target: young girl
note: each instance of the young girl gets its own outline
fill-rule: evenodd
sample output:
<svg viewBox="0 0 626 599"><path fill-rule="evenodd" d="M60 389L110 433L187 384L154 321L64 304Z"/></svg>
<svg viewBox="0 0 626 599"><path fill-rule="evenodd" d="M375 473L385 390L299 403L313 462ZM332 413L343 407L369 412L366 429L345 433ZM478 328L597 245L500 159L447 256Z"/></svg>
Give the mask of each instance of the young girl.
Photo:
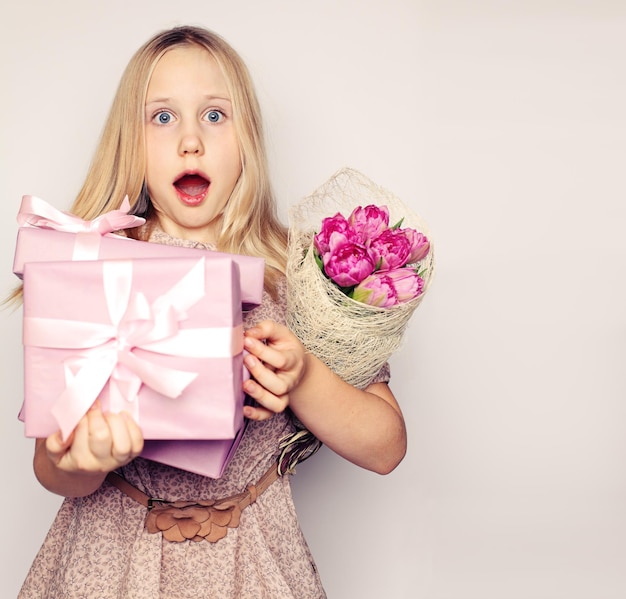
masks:
<svg viewBox="0 0 626 599"><path fill-rule="evenodd" d="M262 256L267 264L264 304L245 315L246 366L252 375L243 388L255 405L244 408L250 426L222 479L210 479L138 457L144 445L140 429L128 415L104 413L96 403L65 442L58 433L36 441L34 470L43 487L66 498L20 592L21 599L42 597L153 598L318 598L326 596L296 518L288 477L276 475L280 440L295 430L295 418L334 451L359 466L381 473L391 472L405 455L406 437L402 413L387 385L389 369L385 368L365 391L344 383L306 349L284 325L286 232L278 221L268 179L259 108L247 70L235 51L217 35L200 28L180 27L158 34L137 51L124 73L90 171L72 211L87 220L118 207L128 193L136 213L147 218L146 225L129 233L134 237L158 243ZM239 521L220 540L178 540L145 525L147 510L141 499L145 496L170 501L238 501Z"/></svg>

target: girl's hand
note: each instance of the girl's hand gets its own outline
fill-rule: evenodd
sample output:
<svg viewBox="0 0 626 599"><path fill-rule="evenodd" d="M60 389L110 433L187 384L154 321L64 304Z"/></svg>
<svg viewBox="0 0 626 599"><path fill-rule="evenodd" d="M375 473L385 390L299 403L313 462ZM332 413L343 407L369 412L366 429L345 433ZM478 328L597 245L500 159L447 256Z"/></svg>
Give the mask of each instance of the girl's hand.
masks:
<svg viewBox="0 0 626 599"><path fill-rule="evenodd" d="M249 354L245 359L245 364L253 378L244 382L244 391L259 403L258 407L244 406L244 416L254 420L265 420L285 410L289 404L289 394L300 382L305 374L306 366L305 358L306 354L305 348L293 333L286 327L270 320L265 320L245 332L244 345Z"/></svg>
<svg viewBox="0 0 626 599"><path fill-rule="evenodd" d="M45 444L48 457L58 469L66 472L87 474L106 473L125 465L140 454L143 448L143 436L139 427L128 413L103 413L97 401L64 442L59 431L46 438Z"/></svg>

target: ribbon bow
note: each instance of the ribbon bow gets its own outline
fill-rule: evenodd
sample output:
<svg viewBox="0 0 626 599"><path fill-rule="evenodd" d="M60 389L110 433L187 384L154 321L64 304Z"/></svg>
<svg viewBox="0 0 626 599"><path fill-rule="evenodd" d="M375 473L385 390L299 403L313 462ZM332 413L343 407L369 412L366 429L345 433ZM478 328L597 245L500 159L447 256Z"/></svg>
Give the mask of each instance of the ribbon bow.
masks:
<svg viewBox="0 0 626 599"><path fill-rule="evenodd" d="M76 237L72 260L93 260L98 259L101 237L119 230L139 226L145 223L146 219L128 214L130 207L128 196L126 196L120 208L105 213L90 221L83 220L76 216L59 210L37 197L26 195L22 198L21 206L16 219L21 227L47 229L51 229L63 232L75 233Z"/></svg>
<svg viewBox="0 0 626 599"><path fill-rule="evenodd" d="M175 356L192 357L217 357L232 356L242 351L243 338L241 327L191 328L180 328L180 323L187 318L185 311L198 302L205 293L205 259L201 258L188 273L166 292L150 303L142 293L131 293L133 261L102 261L104 288L110 323L100 323L33 317L24 317L24 343L32 346L71 349L77 349L78 353L65 360L66 388L53 404L51 411L58 423L65 439L108 383L110 393L111 411L129 410L138 419L138 393L143 383L169 398L177 398L199 373L178 370L154 363L136 354L135 349Z"/></svg>
<svg viewBox="0 0 626 599"><path fill-rule="evenodd" d="M17 221L20 226L33 227L75 233L95 233L102 235L123 229L139 226L145 223L145 219L129 214L130 208L128 196L125 197L119 209L115 209L101 215L91 221L86 221L74 215L57 209L41 199L30 195L22 196L22 202L17 217Z"/></svg>

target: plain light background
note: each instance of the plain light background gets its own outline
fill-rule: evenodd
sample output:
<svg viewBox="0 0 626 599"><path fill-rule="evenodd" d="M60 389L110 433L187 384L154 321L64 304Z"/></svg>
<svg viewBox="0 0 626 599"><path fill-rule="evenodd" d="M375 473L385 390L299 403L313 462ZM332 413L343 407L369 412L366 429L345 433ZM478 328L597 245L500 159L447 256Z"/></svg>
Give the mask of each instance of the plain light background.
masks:
<svg viewBox="0 0 626 599"><path fill-rule="evenodd" d="M68 208L82 181L121 72L134 50L156 31L178 24L201 24L219 32L243 55L254 77L264 110L273 179L282 214L342 166L354 166L401 198L428 221L436 244L438 271L433 287L413 318L402 349L392 360L392 386L405 412L409 438L408 456L387 478L362 471L325 450L299 468L294 483L298 513L331 599L622 599L626 597L625 358L625 286L626 5L619 0L524 1L405 0L369 1L146 1L24 0L13 3L0 24L1 63L0 292L8 293L16 281L10 271L21 195L35 194L63 209ZM38 486L31 469L32 440L25 440L16 417L22 398L20 311L0 313L2 340L0 351L2 467L2 596L14 597L61 501Z"/></svg>

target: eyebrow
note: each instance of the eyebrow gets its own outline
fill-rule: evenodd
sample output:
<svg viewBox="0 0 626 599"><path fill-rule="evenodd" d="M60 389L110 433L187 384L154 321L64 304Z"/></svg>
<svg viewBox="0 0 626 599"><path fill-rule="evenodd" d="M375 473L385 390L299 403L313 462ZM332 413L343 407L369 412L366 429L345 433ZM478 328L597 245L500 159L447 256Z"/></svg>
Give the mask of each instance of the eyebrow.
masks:
<svg viewBox="0 0 626 599"><path fill-rule="evenodd" d="M173 100L171 97L159 97L161 98L149 99L146 100L146 106L153 104L163 103L167 103ZM220 96L212 95L207 95L203 97L209 101L217 100L232 103L232 102L229 98Z"/></svg>

